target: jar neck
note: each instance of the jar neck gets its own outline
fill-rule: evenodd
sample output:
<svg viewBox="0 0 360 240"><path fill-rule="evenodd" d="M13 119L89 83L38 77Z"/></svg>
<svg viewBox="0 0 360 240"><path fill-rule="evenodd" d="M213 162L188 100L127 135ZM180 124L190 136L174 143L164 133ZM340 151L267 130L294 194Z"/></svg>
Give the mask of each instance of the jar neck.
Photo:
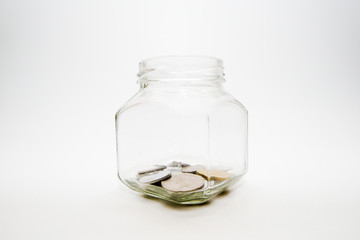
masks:
<svg viewBox="0 0 360 240"><path fill-rule="evenodd" d="M222 82L188 82L184 81L174 82L152 81L148 81L150 82L140 84L140 88L146 90L151 90L165 92L209 92L218 91L223 89L223 86Z"/></svg>
<svg viewBox="0 0 360 240"><path fill-rule="evenodd" d="M222 88L222 84L225 80L224 77L222 60L210 57L192 56L172 56L168 57L161 57L144 60L139 65L139 77L138 82L141 88L164 89L201 89L205 90L217 88Z"/></svg>

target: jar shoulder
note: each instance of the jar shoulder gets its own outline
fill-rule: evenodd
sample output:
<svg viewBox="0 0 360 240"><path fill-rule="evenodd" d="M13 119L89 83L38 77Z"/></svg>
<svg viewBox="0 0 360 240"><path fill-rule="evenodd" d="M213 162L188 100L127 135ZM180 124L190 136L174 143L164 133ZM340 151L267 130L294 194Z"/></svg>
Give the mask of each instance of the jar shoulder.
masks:
<svg viewBox="0 0 360 240"><path fill-rule="evenodd" d="M235 105L241 109L245 112L247 113L248 111L244 105L236 98L229 93L225 91L223 92L225 92L225 96L224 96L226 100L224 101L231 103Z"/></svg>
<svg viewBox="0 0 360 240"><path fill-rule="evenodd" d="M193 92L189 91L181 92L169 92L153 91L145 89L140 89L137 93L121 106L119 110L117 111L116 116L122 114L129 109L150 107L152 108L156 107L164 109L166 108L171 109L190 109L192 110L197 109L202 112L205 111L213 111L219 108L231 106L233 108L243 112L247 114L247 110L244 105L233 96L224 89L220 89L216 91L205 91Z"/></svg>
<svg viewBox="0 0 360 240"><path fill-rule="evenodd" d="M141 95L143 95L143 92L141 88L136 94L135 94L119 108L115 115L115 118L117 118L117 117L128 109L141 103Z"/></svg>

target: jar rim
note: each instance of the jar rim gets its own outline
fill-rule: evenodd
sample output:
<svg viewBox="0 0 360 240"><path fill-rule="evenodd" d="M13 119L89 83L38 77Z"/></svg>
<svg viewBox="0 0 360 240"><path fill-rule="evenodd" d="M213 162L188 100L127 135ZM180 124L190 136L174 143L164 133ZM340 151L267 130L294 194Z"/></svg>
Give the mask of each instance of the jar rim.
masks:
<svg viewBox="0 0 360 240"><path fill-rule="evenodd" d="M162 56L144 59L139 64L139 74L138 72L139 79L139 83L151 81L164 81L175 80L179 81L196 80L213 80L224 81L223 65L223 61L219 58L209 56L193 55L171 55L167 56Z"/></svg>
<svg viewBox="0 0 360 240"><path fill-rule="evenodd" d="M201 55L168 55L164 56L159 56L148 58L146 58L139 62L139 66L157 64L161 62L167 62L171 61L173 62L177 61L179 65L185 63L184 61L191 61L204 64L208 64L220 66L223 66L223 60L219 58L211 56Z"/></svg>

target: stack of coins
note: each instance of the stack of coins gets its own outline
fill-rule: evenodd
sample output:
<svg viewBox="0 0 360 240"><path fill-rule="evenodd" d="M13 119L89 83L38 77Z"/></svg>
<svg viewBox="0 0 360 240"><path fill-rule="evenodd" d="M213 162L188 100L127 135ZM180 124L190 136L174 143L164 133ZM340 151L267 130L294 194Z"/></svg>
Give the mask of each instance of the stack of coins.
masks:
<svg viewBox="0 0 360 240"><path fill-rule="evenodd" d="M232 174L224 170L216 169L207 169L201 165L192 165L176 161L174 161L167 165L156 165L152 167L138 171L137 181L142 184L153 184L173 192L189 192L197 190L206 188L214 185L214 181L218 182L220 181L224 181L232 177Z"/></svg>

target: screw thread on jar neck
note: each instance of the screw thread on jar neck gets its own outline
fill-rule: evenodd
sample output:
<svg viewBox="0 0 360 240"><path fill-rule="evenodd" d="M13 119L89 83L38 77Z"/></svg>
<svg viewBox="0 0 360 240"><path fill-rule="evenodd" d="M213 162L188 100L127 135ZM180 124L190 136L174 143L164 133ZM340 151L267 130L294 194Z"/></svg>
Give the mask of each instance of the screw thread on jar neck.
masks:
<svg viewBox="0 0 360 240"><path fill-rule="evenodd" d="M221 85L225 80L223 70L223 61L220 59L212 57L194 56L170 56L166 57L159 57L142 60L139 64L139 72L138 74L139 78L137 82L141 85L141 87L153 84L166 84L186 86L211 85Z"/></svg>

